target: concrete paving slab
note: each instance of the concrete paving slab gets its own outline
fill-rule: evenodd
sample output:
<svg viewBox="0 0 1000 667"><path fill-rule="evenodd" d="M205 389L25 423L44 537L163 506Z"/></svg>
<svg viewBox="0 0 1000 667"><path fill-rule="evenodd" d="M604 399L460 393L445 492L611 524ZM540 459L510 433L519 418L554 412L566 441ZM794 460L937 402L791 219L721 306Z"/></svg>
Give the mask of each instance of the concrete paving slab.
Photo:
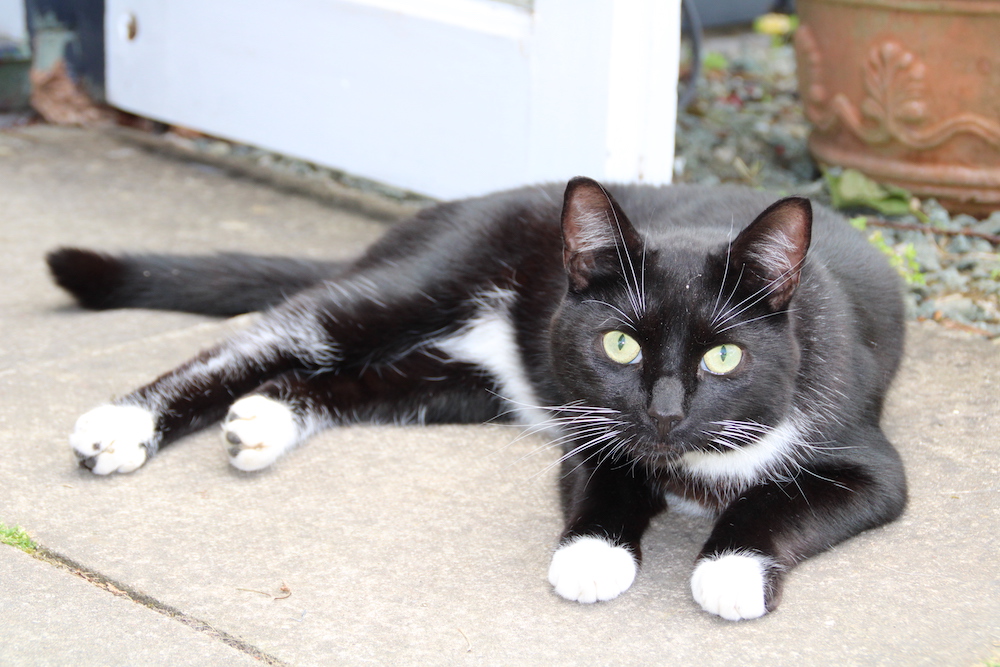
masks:
<svg viewBox="0 0 1000 667"><path fill-rule="evenodd" d="M537 438L515 440L516 432L504 426L359 427L326 432L263 474L247 475L228 468L216 430L189 437L132 475L98 479L73 465L65 438L78 413L177 364L246 320L224 322L160 312L85 313L72 309L45 276L39 257L52 245L77 243L108 247L189 250L219 248L321 255L357 250L380 232L382 225L260 186L140 151L117 163L118 139L80 131L34 128L17 132L16 160L0 152L0 202L15 201L15 216L0 212L1 272L20 283L4 291L0 321L0 480L0 522L20 524L49 549L231 635L288 664L379 664L974 665L1000 652L1000 347L982 340L945 334L936 327L911 326L906 363L890 400L886 427L907 461L912 501L902 521L864 535L802 565L790 576L782 608L761 620L733 625L701 613L687 592L691 564L710 527L701 521L665 515L655 522L646 543L647 560L632 590L613 602L585 607L556 598L545 580L548 559L559 531L553 451ZM90 616L94 639L120 637L121 624L111 613ZM61 606L39 599L39 614L55 631L74 622ZM251 221L256 232L235 240L220 220ZM107 182L134 198L127 206L101 189ZM265 220L252 219L252 207L262 200L274 209ZM180 632L174 645L200 654L199 644ZM11 592L0 586L0 610L9 609ZM62 587L69 603L85 594ZM33 178L23 174L19 162L33 166ZM20 229L27 216L37 233ZM81 654L78 664L102 664ZM52 582L68 576L52 568Z"/></svg>
<svg viewBox="0 0 1000 667"><path fill-rule="evenodd" d="M115 596L68 572L59 570L11 547L0 547L0 619L2 623L2 640L0 644L0 664L5 666L58 667L73 664L118 666L123 665L168 665L245 666L262 664L259 660L207 634L192 629L157 612Z"/></svg>

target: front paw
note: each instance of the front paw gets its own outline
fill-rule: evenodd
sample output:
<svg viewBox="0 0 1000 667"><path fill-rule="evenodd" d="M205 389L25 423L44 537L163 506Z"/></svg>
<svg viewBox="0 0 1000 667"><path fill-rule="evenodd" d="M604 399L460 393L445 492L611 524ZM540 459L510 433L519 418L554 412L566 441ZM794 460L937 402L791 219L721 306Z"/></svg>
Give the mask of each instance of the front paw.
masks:
<svg viewBox="0 0 1000 667"><path fill-rule="evenodd" d="M767 613L768 593L771 587L770 578L775 567L772 560L760 554L747 552L726 554L700 559L691 578L691 588L694 599L708 612L732 621L758 618Z"/></svg>
<svg viewBox="0 0 1000 667"><path fill-rule="evenodd" d="M231 407L223 426L223 436L232 466L243 471L258 471L272 464L284 453L296 445L300 439L300 430L292 410L284 404L261 395L252 395L236 401Z"/></svg>
<svg viewBox="0 0 1000 667"><path fill-rule="evenodd" d="M612 544L606 539L590 536L581 536L559 547L552 558L548 576L555 592L566 599L586 603L613 599L629 588L633 582L637 571L636 559L628 549Z"/></svg>
<svg viewBox="0 0 1000 667"><path fill-rule="evenodd" d="M143 465L149 456L149 448L155 436L155 420L149 410L138 406L120 405L105 405L87 412L78 419L73 432L70 436L70 443L79 462L97 475L106 475L114 472L125 473L131 472Z"/></svg>

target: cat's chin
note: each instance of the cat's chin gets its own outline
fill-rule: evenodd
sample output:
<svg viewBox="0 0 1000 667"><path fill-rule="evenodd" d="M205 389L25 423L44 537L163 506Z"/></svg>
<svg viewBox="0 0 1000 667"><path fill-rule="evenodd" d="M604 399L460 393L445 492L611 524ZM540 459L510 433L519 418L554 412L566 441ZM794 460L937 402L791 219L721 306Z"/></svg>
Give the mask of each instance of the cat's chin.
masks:
<svg viewBox="0 0 1000 667"><path fill-rule="evenodd" d="M654 450L642 453L638 458L651 468L667 470L674 469L679 465L686 450L680 448L659 446Z"/></svg>

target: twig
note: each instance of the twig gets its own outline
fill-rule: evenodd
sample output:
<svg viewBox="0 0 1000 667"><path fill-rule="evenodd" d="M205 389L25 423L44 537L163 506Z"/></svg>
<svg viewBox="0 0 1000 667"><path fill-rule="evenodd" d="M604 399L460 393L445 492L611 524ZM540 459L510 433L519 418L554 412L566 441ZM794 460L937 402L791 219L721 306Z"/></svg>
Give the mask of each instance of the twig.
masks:
<svg viewBox="0 0 1000 667"><path fill-rule="evenodd" d="M925 224L892 221L880 218L873 218L869 217L865 220L867 224L895 229L903 231L912 231L937 234L949 236L963 236L981 239L985 240L995 245L1000 245L1000 235L995 235L983 232L979 232L971 230L957 230L943 229Z"/></svg>
<svg viewBox="0 0 1000 667"><path fill-rule="evenodd" d="M236 588L236 590L240 591L256 593L260 594L267 597L273 597L271 594L261 591L255 589L243 588Z"/></svg>
<svg viewBox="0 0 1000 667"><path fill-rule="evenodd" d="M461 628L456 628L458 631L467 642L467 648L466 652L471 653L473 649L471 642L467 636Z"/></svg>
<svg viewBox="0 0 1000 667"><path fill-rule="evenodd" d="M279 590L283 594L276 596L263 591L247 588L238 588L235 590L261 594L267 597L271 597L273 601L281 600L289 598L291 595L291 589L283 582Z"/></svg>

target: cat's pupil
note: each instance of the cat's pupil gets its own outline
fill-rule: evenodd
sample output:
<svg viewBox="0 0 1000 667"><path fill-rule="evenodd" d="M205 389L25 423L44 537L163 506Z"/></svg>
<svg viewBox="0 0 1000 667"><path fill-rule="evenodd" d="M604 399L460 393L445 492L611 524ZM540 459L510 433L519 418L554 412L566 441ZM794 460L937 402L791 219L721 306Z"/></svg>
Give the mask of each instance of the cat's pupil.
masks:
<svg viewBox="0 0 1000 667"><path fill-rule="evenodd" d="M624 334L620 334L617 343L617 347L620 352L625 346L626 344L626 338Z"/></svg>

